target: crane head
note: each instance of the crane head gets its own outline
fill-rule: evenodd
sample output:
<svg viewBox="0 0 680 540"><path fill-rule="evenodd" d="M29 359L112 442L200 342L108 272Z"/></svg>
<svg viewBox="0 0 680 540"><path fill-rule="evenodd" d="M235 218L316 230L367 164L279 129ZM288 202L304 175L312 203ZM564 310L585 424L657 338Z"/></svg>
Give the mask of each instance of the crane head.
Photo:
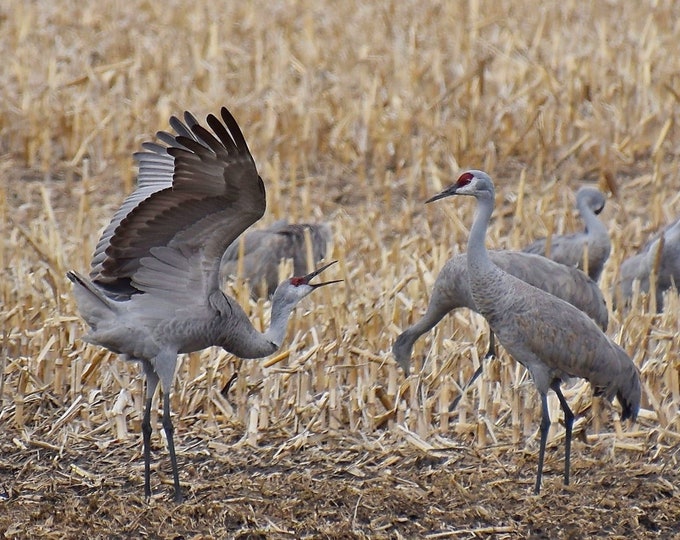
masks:
<svg viewBox="0 0 680 540"><path fill-rule="evenodd" d="M304 276L290 278L289 282L295 287L306 286L311 287L313 291L313 289L326 285L339 282L343 280L332 280L330 281L312 284L310 281L319 274L326 269L338 261L333 261L320 268Z"/></svg>
<svg viewBox="0 0 680 540"><path fill-rule="evenodd" d="M577 208L588 207L594 214L599 215L605 207L606 199L603 193L594 187L588 186L583 186L577 192L576 196Z"/></svg>
<svg viewBox="0 0 680 540"><path fill-rule="evenodd" d="M478 170L469 170L461 174L455 183L426 201L428 203L453 195L467 195L479 198L493 198L494 194L494 188L492 180L485 172Z"/></svg>
<svg viewBox="0 0 680 540"><path fill-rule="evenodd" d="M318 283L310 283L312 279L337 261L333 261L306 275L293 277L280 283L274 293L272 303L293 305L301 300L317 288L330 284L339 282L343 280L334 280Z"/></svg>

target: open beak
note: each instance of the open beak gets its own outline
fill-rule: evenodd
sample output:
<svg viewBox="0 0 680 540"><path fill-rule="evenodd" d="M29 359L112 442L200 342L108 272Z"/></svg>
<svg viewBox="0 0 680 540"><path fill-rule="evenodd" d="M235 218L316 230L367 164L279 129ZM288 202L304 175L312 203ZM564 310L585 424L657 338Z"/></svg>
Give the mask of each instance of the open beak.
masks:
<svg viewBox="0 0 680 540"><path fill-rule="evenodd" d="M452 195L456 195L457 186L455 184L442 191L438 194L432 197L425 201L426 204Z"/></svg>
<svg viewBox="0 0 680 540"><path fill-rule="evenodd" d="M338 261L333 261L318 269L298 279L314 288L317 288L326 285L343 281L344 280L334 280L315 284L309 283L312 279L318 275L326 269Z"/></svg>

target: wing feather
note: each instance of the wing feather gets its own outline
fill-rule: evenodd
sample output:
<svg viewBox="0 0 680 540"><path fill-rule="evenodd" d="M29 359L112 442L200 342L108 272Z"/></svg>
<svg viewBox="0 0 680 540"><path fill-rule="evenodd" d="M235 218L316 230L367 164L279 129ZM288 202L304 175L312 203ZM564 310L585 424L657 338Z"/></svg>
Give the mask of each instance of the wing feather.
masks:
<svg viewBox="0 0 680 540"><path fill-rule="evenodd" d="M177 134L158 132L157 137L163 144L148 142L143 144L144 151L134 154L139 164L138 188L124 202L102 235L92 261L91 277L112 294L130 295L136 292L170 295L174 301L206 304L210 292L218 287L219 264L226 247L263 215L266 204L265 188L237 122L225 107L220 113L224 123L211 114L206 119L214 134L203 128L189 112L184 113L184 122L173 116L169 123Z"/></svg>

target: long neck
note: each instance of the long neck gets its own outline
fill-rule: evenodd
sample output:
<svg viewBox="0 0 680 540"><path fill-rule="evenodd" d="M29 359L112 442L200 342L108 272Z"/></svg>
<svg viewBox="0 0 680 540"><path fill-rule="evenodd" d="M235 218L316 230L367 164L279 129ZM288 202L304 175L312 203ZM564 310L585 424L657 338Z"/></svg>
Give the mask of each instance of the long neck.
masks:
<svg viewBox="0 0 680 540"><path fill-rule="evenodd" d="M474 275L494 270L494 265L490 260L485 245L485 240L489 221L493 211L494 203L493 196L481 197L477 199L477 205L473 223L468 240L468 265L470 278Z"/></svg>
<svg viewBox="0 0 680 540"><path fill-rule="evenodd" d="M276 351L280 347L285 337L287 328L287 324L291 314L295 306L295 303L279 302L276 296L272 300L271 320L270 325L266 332L263 335L264 338L274 345Z"/></svg>
<svg viewBox="0 0 680 540"><path fill-rule="evenodd" d="M210 297L211 304L218 314L213 320L214 326L214 341L208 344L201 343L199 349L210 345L218 345L238 357L246 359L251 358L261 358L273 354L281 345L284 339L288 320L295 303L283 302L275 296L272 303L271 320L270 327L263 333L259 332L252 324L245 312L237 302L219 291ZM193 348L186 351L198 349Z"/></svg>
<svg viewBox="0 0 680 540"><path fill-rule="evenodd" d="M473 224L469 234L467 260L470 291L477 311L485 317L492 326L500 306L499 295L504 289L503 281L505 273L490 260L485 245L485 238L489 221L493 210L494 203L493 196L489 194L488 198L479 198Z"/></svg>
<svg viewBox="0 0 680 540"><path fill-rule="evenodd" d="M592 240L598 240L601 242L608 242L608 232L605 226L591 208L584 201L579 203L578 207L579 213L585 225L585 228L588 235Z"/></svg>

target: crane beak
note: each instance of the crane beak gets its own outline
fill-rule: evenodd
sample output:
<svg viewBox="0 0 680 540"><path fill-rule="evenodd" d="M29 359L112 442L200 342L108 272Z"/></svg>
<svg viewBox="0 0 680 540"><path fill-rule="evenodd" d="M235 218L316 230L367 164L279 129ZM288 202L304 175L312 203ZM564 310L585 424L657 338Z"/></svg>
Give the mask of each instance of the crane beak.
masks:
<svg viewBox="0 0 680 540"><path fill-rule="evenodd" d="M436 201L443 198L457 194L457 184L453 184L453 185L440 192L440 193L432 197L425 201L426 204Z"/></svg>
<svg viewBox="0 0 680 540"><path fill-rule="evenodd" d="M309 285L314 288L317 288L326 285L343 281L344 280L335 280L319 283L312 284L308 282L310 281L326 269L338 261L333 261L316 270L300 278L301 282L305 283Z"/></svg>

